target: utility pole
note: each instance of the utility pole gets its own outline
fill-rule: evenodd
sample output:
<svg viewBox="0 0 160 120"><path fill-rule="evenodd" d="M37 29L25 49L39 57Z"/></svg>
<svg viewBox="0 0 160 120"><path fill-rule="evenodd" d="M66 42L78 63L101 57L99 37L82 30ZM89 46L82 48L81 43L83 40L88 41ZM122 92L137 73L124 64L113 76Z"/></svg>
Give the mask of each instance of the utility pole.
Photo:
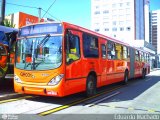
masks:
<svg viewBox="0 0 160 120"><path fill-rule="evenodd" d="M38 22L41 22L41 12L42 8L38 8L39 18Z"/></svg>
<svg viewBox="0 0 160 120"><path fill-rule="evenodd" d="M0 24L2 25L5 18L5 8L6 0L2 0L1 11L1 19Z"/></svg>

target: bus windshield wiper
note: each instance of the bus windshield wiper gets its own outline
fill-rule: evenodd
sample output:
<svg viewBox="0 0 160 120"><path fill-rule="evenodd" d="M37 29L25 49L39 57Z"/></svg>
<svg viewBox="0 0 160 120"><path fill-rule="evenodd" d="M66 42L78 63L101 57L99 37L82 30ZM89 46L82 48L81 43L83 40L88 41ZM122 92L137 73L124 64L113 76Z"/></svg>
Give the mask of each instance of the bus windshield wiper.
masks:
<svg viewBox="0 0 160 120"><path fill-rule="evenodd" d="M38 47L43 47L49 39L50 38L50 34L47 34L38 45L37 47L40 48Z"/></svg>
<svg viewBox="0 0 160 120"><path fill-rule="evenodd" d="M37 63L35 62L37 51L36 52L35 48L36 50L35 41L34 44L32 48L33 49L32 52L32 58L31 69L34 70L38 67L38 65L42 63L43 62ZM47 34L41 41L37 46L37 48L43 47L49 39L50 38L50 34Z"/></svg>

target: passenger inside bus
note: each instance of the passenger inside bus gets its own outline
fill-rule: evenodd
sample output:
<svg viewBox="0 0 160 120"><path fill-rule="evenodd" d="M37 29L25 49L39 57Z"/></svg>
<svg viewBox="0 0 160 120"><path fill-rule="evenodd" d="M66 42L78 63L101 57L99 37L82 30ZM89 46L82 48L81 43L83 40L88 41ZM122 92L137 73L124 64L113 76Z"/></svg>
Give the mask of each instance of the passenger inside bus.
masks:
<svg viewBox="0 0 160 120"><path fill-rule="evenodd" d="M77 36L71 35L68 40L67 43L68 41L67 46L68 44L67 51L67 63L72 63L74 61L78 60L80 57L80 52L79 37Z"/></svg>
<svg viewBox="0 0 160 120"><path fill-rule="evenodd" d="M71 59L75 61L76 60L80 58L78 57L76 48L72 48L74 49L70 49L70 53L68 55L69 59Z"/></svg>

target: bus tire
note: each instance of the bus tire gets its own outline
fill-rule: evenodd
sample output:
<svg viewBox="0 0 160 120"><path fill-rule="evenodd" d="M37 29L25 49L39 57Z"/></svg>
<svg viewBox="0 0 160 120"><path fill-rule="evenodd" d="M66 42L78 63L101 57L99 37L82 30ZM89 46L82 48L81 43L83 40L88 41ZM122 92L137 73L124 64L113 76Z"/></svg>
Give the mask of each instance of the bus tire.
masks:
<svg viewBox="0 0 160 120"><path fill-rule="evenodd" d="M146 70L144 68L142 71L142 79L145 79L146 75Z"/></svg>
<svg viewBox="0 0 160 120"><path fill-rule="evenodd" d="M128 71L126 70L124 74L124 78L123 83L125 86L128 82Z"/></svg>
<svg viewBox="0 0 160 120"><path fill-rule="evenodd" d="M86 96L88 97L92 96L96 94L96 79L93 75L89 75L87 78L86 85Z"/></svg>

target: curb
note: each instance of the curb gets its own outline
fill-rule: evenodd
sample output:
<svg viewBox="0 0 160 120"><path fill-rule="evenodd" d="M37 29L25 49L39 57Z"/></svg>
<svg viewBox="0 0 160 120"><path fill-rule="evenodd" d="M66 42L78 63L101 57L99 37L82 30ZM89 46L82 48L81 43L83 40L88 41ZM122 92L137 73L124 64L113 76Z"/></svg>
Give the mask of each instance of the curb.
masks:
<svg viewBox="0 0 160 120"><path fill-rule="evenodd" d="M155 69L151 69L150 72L151 72L155 71L160 70L160 68L153 68Z"/></svg>

